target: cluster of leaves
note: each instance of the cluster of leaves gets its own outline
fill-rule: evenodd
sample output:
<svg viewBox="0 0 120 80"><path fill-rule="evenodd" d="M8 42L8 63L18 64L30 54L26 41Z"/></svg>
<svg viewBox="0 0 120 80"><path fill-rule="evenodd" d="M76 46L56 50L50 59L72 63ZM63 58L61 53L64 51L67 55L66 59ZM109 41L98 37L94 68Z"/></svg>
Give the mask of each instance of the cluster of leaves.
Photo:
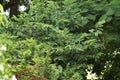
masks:
<svg viewBox="0 0 120 80"><path fill-rule="evenodd" d="M93 67L93 71L97 73L97 74L101 76L101 72L105 74L103 75L102 73L102 77L106 80L110 74L110 72L116 68L116 63L114 66L110 67L113 63L115 63L117 58L114 57L114 61L109 51L113 52L112 51L117 47L111 44L115 44L116 40L119 41L118 39L119 33L117 33L108 33L113 31L117 32L119 23L114 23L119 20L119 14L116 13L117 8L112 5L116 4L114 0L109 3L105 0L101 1L87 0L86 1L80 0L63 0L57 1L53 0L49 1L40 0L42 1L37 0L33 0L33 4L30 7L30 9L28 13L23 13L17 17L14 16L7 26L3 27L0 28L1 34L0 36L1 40L0 44L5 44L7 48L6 52L4 52L5 62L6 63L10 65L10 67L6 67L7 73L4 74L8 74L9 71L9 73L11 77L11 73L16 74L17 79L22 80L28 80L32 78L36 80L38 79L45 80L86 80L86 71L85 71L92 63ZM113 80L118 78L119 77L115 77ZM112 28L115 26L117 28ZM117 36L115 38L114 34ZM118 43L120 42L117 43L118 47L119 47ZM106 64L106 68L104 68L105 66ZM114 46L111 48L109 47ZM108 58L107 60L105 59Z"/></svg>

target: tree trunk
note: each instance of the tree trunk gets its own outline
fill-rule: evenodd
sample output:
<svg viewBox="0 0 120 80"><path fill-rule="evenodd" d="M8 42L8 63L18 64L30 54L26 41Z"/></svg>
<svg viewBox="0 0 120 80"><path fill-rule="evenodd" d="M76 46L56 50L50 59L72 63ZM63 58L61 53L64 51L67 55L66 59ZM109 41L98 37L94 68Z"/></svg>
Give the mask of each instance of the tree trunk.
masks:
<svg viewBox="0 0 120 80"><path fill-rule="evenodd" d="M18 9L18 5L20 0L10 0L10 17L14 16L13 15L17 16L19 12Z"/></svg>
<svg viewBox="0 0 120 80"><path fill-rule="evenodd" d="M0 0L0 4L3 4L3 0Z"/></svg>

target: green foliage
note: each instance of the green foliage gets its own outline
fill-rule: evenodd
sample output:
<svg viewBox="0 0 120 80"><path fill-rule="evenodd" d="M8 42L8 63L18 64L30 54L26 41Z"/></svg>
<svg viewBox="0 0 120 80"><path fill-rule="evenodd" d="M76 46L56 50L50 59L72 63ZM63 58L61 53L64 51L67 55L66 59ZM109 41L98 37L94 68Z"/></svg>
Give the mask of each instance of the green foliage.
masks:
<svg viewBox="0 0 120 80"><path fill-rule="evenodd" d="M2 52L4 56L4 60L0 55L1 59L0 62L6 63L6 71L1 75L8 75L11 77L12 74L15 74L19 80L28 80L32 78L36 80L86 80L86 74L87 76L86 69L91 65L93 65L93 72L97 73L98 77L102 77L103 79L108 80L108 76L111 75L115 76L119 71L117 70L119 66L118 55L120 54L114 55L116 54L110 54L117 48L119 48L119 30L117 21L119 21L119 16L116 12L116 8L113 7L114 3L114 0L109 3L105 0L101 1L87 0L85 1L81 0L65 0L57 1L53 0L49 1L40 0L33 0L33 4L31 5L28 13L23 13L17 17L12 17L12 21L8 23L9 26L4 27L0 27L1 34L0 35L0 45L6 45L7 50ZM117 75L113 80L118 78L119 80L119 75ZM114 73L110 72L114 71Z"/></svg>
<svg viewBox="0 0 120 80"><path fill-rule="evenodd" d="M7 20L6 16L4 14L4 10L2 5L0 3L0 25L2 26L6 26L4 25L8 23Z"/></svg>

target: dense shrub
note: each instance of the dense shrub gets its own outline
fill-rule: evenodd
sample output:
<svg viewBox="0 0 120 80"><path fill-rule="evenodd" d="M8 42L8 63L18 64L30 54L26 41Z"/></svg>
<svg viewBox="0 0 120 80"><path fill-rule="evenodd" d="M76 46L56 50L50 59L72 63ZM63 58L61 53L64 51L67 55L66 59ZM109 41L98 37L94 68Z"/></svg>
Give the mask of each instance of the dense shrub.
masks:
<svg viewBox="0 0 120 80"><path fill-rule="evenodd" d="M114 27L118 27L120 23L115 23L115 21L119 21L119 16L116 12L117 8L112 5L116 4L114 0L109 3L107 1L103 1L85 0L87 1L79 0L68 0L54 1L56 0L48 1L41 1L33 0L33 4L31 5L28 13L22 13L17 17L14 16L8 24L8 26L2 27L0 28L1 32L0 39L1 40L0 44L6 46L7 50L2 52L5 58L0 60L5 64L6 69L5 73L1 73L1 77L6 74L10 76L14 73L19 80L28 80L32 78L36 80L86 80L86 69L92 65L93 67L93 72L97 73L98 77L102 77L103 79L107 80L109 75L111 75L111 71L117 68L118 64L114 64L118 61L117 55L111 54L116 48L119 48L119 40L118 36L119 36L118 28L112 28ZM112 78L117 80L118 77ZM111 67L109 66L114 65ZM115 73L114 75L118 72ZM117 43L117 47L116 46Z"/></svg>

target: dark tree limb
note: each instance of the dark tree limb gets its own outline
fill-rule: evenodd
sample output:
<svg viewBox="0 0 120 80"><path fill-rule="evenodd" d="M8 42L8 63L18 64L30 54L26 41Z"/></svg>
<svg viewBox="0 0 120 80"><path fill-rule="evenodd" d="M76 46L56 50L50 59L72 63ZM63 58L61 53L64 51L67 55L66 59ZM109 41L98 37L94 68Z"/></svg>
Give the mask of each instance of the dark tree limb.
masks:
<svg viewBox="0 0 120 80"><path fill-rule="evenodd" d="M18 5L20 0L10 0L10 16L11 18L14 14L16 17L19 13L18 9Z"/></svg>
<svg viewBox="0 0 120 80"><path fill-rule="evenodd" d="M3 4L3 0L0 0L0 4Z"/></svg>

